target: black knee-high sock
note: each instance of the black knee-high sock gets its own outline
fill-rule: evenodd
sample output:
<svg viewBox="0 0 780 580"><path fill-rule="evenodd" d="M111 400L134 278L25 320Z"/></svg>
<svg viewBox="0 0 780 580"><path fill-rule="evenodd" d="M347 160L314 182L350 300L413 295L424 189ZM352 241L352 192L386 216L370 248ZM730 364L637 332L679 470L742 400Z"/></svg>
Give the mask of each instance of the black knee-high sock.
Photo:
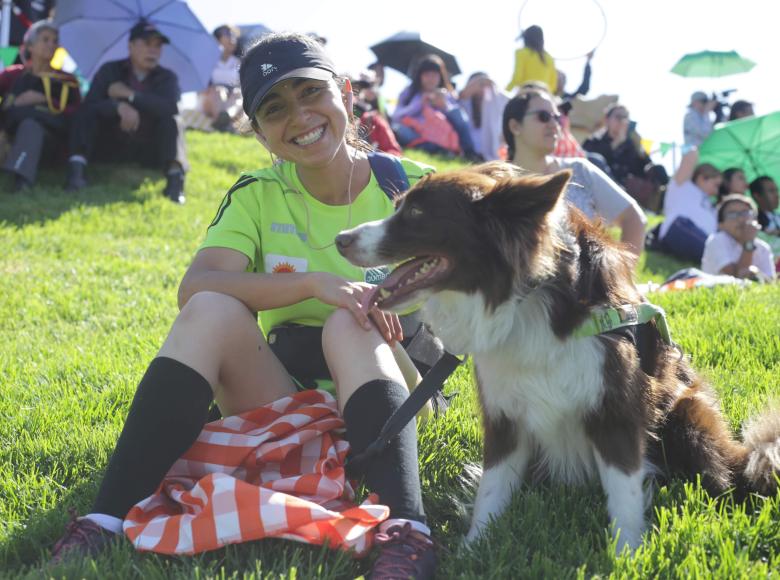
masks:
<svg viewBox="0 0 780 580"><path fill-rule="evenodd" d="M211 387L205 378L187 365L166 357L158 357L152 361L140 383L92 509L92 513L103 513L123 519L134 504L153 493L175 461L192 445L205 424L213 394Z"/></svg>
<svg viewBox="0 0 780 580"><path fill-rule="evenodd" d="M369 490L378 494L382 504L389 505L391 517L409 519L426 523L421 494L417 450L416 424L412 420L381 454L367 461L362 467L362 473L351 473L350 476L362 476ZM353 454L361 451L374 441L386 421L395 410L399 408L408 395L406 388L394 381L377 379L362 385L349 399L343 409L343 414L346 425L346 439L351 444Z"/></svg>

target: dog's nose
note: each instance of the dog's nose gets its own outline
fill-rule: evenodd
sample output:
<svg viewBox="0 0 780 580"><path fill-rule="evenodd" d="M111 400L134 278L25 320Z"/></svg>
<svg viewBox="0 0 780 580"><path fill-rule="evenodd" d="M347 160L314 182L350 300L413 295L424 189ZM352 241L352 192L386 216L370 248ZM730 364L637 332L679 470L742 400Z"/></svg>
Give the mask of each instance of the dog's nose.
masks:
<svg viewBox="0 0 780 580"><path fill-rule="evenodd" d="M350 246L354 242L355 238L354 234L348 233L340 233L335 240L336 245L339 250L343 250Z"/></svg>

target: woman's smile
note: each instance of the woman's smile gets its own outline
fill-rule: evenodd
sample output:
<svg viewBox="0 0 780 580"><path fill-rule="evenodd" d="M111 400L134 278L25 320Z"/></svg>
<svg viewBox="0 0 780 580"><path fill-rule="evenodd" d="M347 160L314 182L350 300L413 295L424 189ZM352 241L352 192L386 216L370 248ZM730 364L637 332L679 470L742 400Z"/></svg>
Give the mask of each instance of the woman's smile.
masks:
<svg viewBox="0 0 780 580"><path fill-rule="evenodd" d="M302 147L307 147L321 140L325 133L327 122L325 124L292 138L291 142L296 145Z"/></svg>

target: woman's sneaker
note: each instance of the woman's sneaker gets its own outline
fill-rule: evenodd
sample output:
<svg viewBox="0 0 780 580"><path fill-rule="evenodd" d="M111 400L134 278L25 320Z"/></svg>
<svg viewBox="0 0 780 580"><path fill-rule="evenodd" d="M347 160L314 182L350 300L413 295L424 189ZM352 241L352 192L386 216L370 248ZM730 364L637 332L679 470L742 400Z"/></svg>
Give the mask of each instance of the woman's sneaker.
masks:
<svg viewBox="0 0 780 580"><path fill-rule="evenodd" d="M391 526L385 533L377 533L375 539L380 552L369 576L369 580L405 580L409 579L422 580L433 578L437 561L433 541L426 535L413 530L409 523Z"/></svg>
<svg viewBox="0 0 780 580"><path fill-rule="evenodd" d="M119 535L107 530L88 519L78 518L75 511L71 509L71 519L66 527L65 533L59 541L53 546L50 564L58 564L73 556L80 557L94 557L119 538Z"/></svg>

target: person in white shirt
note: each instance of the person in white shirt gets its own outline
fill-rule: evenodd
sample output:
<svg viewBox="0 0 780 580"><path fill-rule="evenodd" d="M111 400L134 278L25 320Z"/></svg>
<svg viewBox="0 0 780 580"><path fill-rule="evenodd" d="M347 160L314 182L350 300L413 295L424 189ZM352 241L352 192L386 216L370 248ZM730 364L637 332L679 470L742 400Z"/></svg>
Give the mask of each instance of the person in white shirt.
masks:
<svg viewBox="0 0 780 580"><path fill-rule="evenodd" d="M702 271L709 274L724 274L736 277L757 280L773 280L775 276L774 260L769 244L756 237L761 228L756 220L757 208L752 199L740 194L731 194L724 197L717 209L718 223L718 231L710 235L706 242L701 265Z"/></svg>
<svg viewBox="0 0 780 580"><path fill-rule="evenodd" d="M202 112L212 121L213 128L220 131L234 132L233 121L240 116L242 104L239 86L239 75L238 71L240 62L235 53L240 32L237 27L230 25L221 25L215 29L213 33L222 49L222 53L211 75L209 85L206 90L200 93L200 104Z"/></svg>
<svg viewBox="0 0 780 580"><path fill-rule="evenodd" d="M684 156L674 176L669 182L665 196L663 210L666 220L660 225L659 235L662 250L679 258L696 262L700 262L707 236L717 230L717 215L711 199L717 195L723 177L718 169L707 163L698 164L698 151L694 148Z"/></svg>

